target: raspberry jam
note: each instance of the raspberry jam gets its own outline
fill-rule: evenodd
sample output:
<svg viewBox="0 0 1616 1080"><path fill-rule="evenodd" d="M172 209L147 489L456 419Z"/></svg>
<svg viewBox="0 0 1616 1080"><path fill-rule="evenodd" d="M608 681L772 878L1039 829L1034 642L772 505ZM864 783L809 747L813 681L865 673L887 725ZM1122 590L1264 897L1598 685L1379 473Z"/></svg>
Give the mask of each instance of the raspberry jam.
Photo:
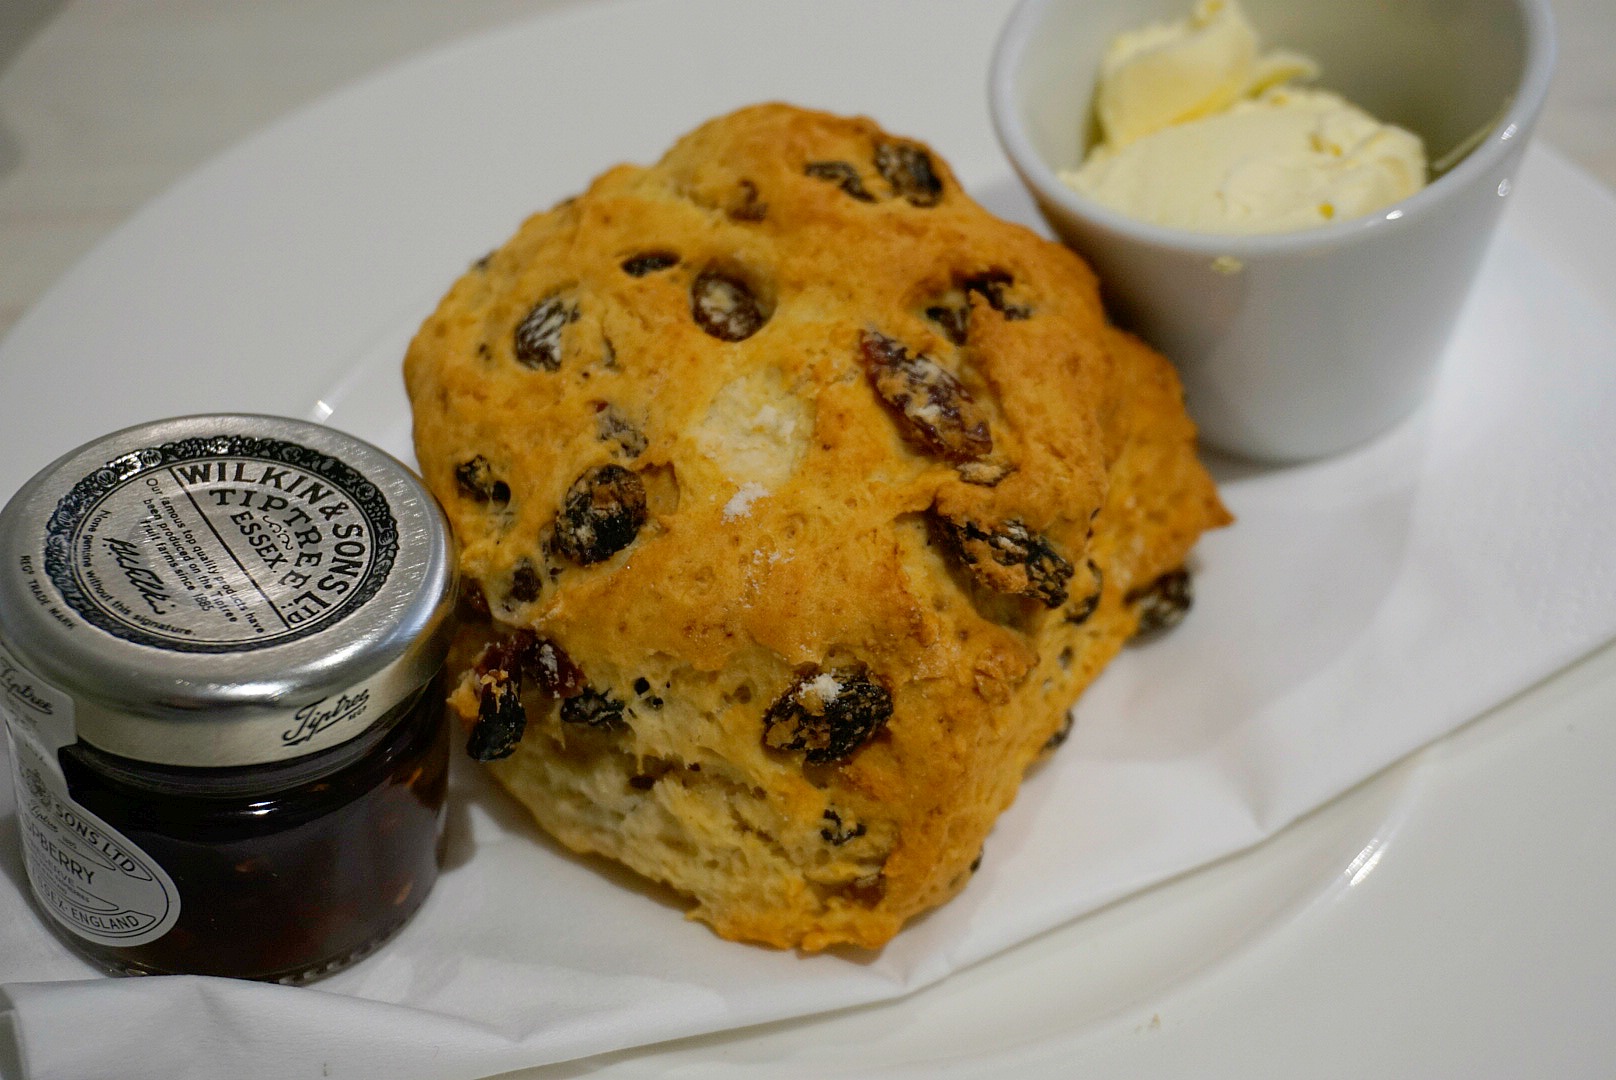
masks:
<svg viewBox="0 0 1616 1080"><path fill-rule="evenodd" d="M434 682L392 717L387 717L354 741L294 762L209 770L148 765L101 752L82 743L64 748L59 755L72 800L118 829L166 870L183 900L178 919L165 935L145 945L113 946L80 939L69 941L105 970L121 974L188 973L300 982L327 975L367 955L400 928L418 908L436 880L447 770L447 732L438 685Z"/></svg>
<svg viewBox="0 0 1616 1080"><path fill-rule="evenodd" d="M36 906L55 935L100 968L116 974L190 973L298 983L334 972L376 949L418 910L437 878L446 783L447 734L439 679L455 585L448 528L436 503L406 467L373 446L325 427L272 417L204 415L142 425L83 446L38 474L0 512L0 707L15 785L23 856Z"/></svg>

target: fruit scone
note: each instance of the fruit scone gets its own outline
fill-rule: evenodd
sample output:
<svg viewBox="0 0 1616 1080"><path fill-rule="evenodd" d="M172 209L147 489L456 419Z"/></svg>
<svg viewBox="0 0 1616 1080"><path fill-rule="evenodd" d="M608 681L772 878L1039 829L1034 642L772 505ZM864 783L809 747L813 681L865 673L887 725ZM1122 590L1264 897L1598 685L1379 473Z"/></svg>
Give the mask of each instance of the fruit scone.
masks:
<svg viewBox="0 0 1616 1080"><path fill-rule="evenodd" d="M859 120L764 104L703 124L652 167L613 167L579 196L536 216L454 285L412 343L405 363L419 464L453 523L469 593L451 705L469 729L468 748L566 846L612 857L692 898L692 913L724 936L811 951L842 943L874 948L963 886L1029 764L1062 738L1072 702L1129 637L1179 616L1189 601L1184 559L1200 532L1229 520L1196 453L1176 378L1165 360L1106 323L1092 272L1071 252L982 210L929 148Z"/></svg>

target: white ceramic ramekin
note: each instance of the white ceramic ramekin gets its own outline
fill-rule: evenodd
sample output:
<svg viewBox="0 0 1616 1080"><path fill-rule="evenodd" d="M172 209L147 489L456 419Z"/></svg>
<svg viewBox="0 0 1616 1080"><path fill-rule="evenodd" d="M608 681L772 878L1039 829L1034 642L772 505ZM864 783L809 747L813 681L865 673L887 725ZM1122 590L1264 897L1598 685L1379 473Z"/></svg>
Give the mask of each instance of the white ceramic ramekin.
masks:
<svg viewBox="0 0 1616 1080"><path fill-rule="evenodd" d="M1116 34L1151 21L1185 17L1190 0L1021 0L999 38L990 79L991 112L1002 145L1053 230L1097 269L1114 315L1166 354L1181 370L1189 406L1208 445L1270 462L1321 457L1363 443L1408 415L1426 394L1514 179L1549 85L1556 50L1548 0L1397 0L1364 4L1330 0L1245 0L1245 8L1268 46L1304 51L1322 64L1319 84L1424 137L1433 164L1469 139L1474 147L1421 192L1373 214L1311 230L1256 236L1224 236L1160 227L1134 220L1066 188L1056 173L1079 162L1086 146L1095 76L1103 49Z"/></svg>

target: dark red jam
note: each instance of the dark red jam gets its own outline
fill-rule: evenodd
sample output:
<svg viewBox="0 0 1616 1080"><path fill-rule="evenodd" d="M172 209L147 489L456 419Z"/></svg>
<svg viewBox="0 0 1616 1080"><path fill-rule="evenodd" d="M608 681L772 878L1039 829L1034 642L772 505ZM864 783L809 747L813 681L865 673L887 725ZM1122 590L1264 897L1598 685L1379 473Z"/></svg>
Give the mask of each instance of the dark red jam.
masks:
<svg viewBox="0 0 1616 1080"><path fill-rule="evenodd" d="M227 768L159 766L109 754L80 742L63 748L58 756L73 800L117 829L166 870L181 896L178 920L165 935L144 945L113 946L86 940L45 919L66 943L105 969L118 974L200 974L299 983L323 977L363 957L397 931L421 905L438 875L448 751L441 685L435 680L352 741L288 762Z"/></svg>

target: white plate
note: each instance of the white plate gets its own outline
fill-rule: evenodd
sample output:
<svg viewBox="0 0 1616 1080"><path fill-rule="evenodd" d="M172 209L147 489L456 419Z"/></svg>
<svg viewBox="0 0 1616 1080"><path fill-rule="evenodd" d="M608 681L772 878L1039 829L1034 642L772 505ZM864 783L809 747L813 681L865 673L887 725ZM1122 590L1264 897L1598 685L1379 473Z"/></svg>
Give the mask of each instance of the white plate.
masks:
<svg viewBox="0 0 1616 1080"><path fill-rule="evenodd" d="M933 142L977 196L1005 216L1034 221L992 140L983 97L987 47L1009 4L885 0L877 13L850 1L758 7L717 0L571 11L436 54L285 121L173 189L113 236L23 319L0 347L0 489L7 493L54 454L125 423L188 411L239 409L325 418L407 455L407 414L396 372L404 341L458 268L502 239L524 214L577 190L608 161L647 159L700 119L767 95L843 112L868 111L886 126ZM1616 760L1610 725L1591 722L1616 699L1616 654L1609 653L1414 767L1400 767L1252 853L1087 918L896 1004L616 1057L542 1075L913 1075L1067 1075L1079 1065L1134 1075L1340 1075L1348 1052L1368 1071L1513 1075L1535 1060L1566 1076L1616 1061L1616 1039L1595 1010L1612 1000L1616 952L1599 923L1612 860L1591 858L1613 821L1603 782ZM1582 349L1616 324L1609 254L1616 242L1612 200L1550 154L1536 154L1488 271L1494 281L1557 280L1543 348ZM650 18L657 48L544 52L545 27L610 39L613 19ZM843 67L850 31L892 42L892 63ZM1454 856L1491 842L1502 846L1492 863ZM535 64L543 70L545 94L533 94Z"/></svg>

